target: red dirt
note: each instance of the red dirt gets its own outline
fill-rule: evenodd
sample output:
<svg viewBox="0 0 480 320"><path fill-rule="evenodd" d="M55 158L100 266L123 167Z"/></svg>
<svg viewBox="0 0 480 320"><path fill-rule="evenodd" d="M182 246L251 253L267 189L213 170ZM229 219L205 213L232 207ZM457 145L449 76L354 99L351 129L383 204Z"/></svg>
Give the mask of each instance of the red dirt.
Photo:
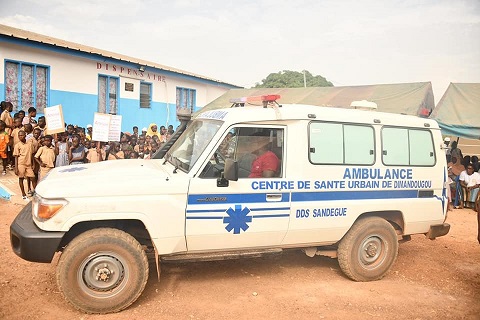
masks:
<svg viewBox="0 0 480 320"><path fill-rule="evenodd" d="M476 238L476 215L471 209L455 210L450 212L447 220L452 226L450 234L432 241L420 235L413 236L412 241L400 244L399 255L392 269L386 277L379 281L364 283L353 282L343 275L336 260L325 257L310 258L299 251L288 251L278 257L272 257L214 262L178 263L163 264L160 282L157 281L155 267L151 266L150 277L145 290L137 302L121 313L106 315L87 315L77 311L63 299L57 288L54 275L56 261L51 264L40 264L27 262L17 257L10 248L9 226L24 204L18 195L12 197L11 201L0 200L0 319L228 319L473 319L480 319L480 247Z"/></svg>

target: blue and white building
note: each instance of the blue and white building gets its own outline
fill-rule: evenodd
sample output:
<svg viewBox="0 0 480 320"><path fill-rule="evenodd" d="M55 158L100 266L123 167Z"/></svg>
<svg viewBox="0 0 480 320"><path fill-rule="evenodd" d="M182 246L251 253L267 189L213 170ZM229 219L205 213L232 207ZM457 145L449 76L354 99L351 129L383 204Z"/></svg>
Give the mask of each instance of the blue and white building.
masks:
<svg viewBox="0 0 480 320"><path fill-rule="evenodd" d="M131 131L133 126L146 127L151 123L155 123L159 126L172 124L175 128L179 123L176 116L178 110L187 109L194 112L223 94L230 89L240 87L213 79L155 63L62 40L0 24L0 75L0 100L11 101L14 106L14 111L25 110L32 106L37 107L37 116L42 115L45 107L62 104L64 119L67 124L76 124L83 127L93 122L94 112L122 115L122 131Z"/></svg>

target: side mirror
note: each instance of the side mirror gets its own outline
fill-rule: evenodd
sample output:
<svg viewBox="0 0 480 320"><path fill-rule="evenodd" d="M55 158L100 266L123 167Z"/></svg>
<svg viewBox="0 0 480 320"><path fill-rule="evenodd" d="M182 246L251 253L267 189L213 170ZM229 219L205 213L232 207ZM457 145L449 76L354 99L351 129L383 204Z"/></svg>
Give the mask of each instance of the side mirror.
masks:
<svg viewBox="0 0 480 320"><path fill-rule="evenodd" d="M224 174L224 178L228 180L234 181L238 181L238 162L232 159L226 159L225 161Z"/></svg>

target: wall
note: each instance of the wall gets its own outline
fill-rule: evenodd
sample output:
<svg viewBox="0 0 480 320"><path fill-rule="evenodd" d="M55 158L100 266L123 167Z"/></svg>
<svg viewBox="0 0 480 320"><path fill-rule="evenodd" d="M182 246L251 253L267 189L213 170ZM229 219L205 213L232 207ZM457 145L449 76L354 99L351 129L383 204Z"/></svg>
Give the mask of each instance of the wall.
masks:
<svg viewBox="0 0 480 320"><path fill-rule="evenodd" d="M196 102L195 111L212 101L234 86L163 70L147 67L143 73L138 70L138 64L103 57L96 54L91 54L9 37L0 36L0 101L5 99L4 73L5 61L8 60L45 65L49 67L50 85L48 96L48 106L62 104L65 122L85 126L92 123L94 114L98 109L98 75L104 75L113 76L119 79L119 85L118 114L122 115L122 130L131 132L134 125L140 128L145 127L154 122L159 126L172 124L175 128L179 123L176 117L176 87L196 89ZM140 108L140 85L142 81L152 84L152 99L150 108ZM125 83L133 83L133 91L125 91ZM16 111L21 106L14 106Z"/></svg>

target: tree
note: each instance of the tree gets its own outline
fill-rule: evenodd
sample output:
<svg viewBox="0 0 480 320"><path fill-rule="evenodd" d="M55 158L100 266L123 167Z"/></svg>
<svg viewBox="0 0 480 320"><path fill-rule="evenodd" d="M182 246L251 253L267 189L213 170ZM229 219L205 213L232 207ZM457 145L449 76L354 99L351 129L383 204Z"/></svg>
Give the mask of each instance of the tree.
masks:
<svg viewBox="0 0 480 320"><path fill-rule="evenodd" d="M320 75L314 76L308 71L304 70L303 72L285 70L277 73L272 73L267 76L261 83L256 83L255 88L289 88L304 87L304 74L305 72L306 87L322 87L333 86L333 84Z"/></svg>

